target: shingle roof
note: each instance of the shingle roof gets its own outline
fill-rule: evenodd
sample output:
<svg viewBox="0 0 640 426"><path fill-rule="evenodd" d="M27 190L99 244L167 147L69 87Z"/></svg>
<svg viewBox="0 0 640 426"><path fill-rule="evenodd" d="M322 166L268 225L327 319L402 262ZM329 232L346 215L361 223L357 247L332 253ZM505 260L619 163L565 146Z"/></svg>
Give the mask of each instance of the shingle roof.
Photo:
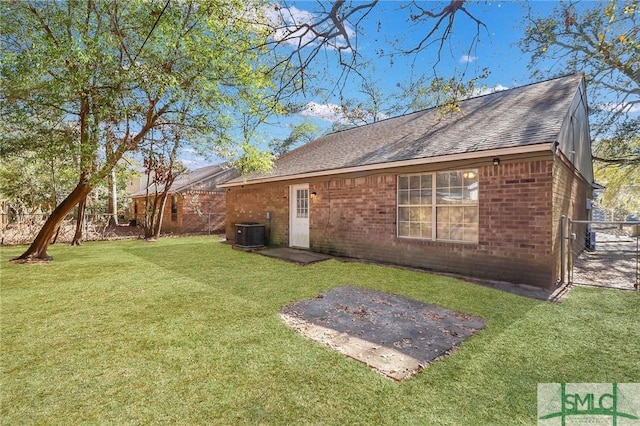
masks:
<svg viewBox="0 0 640 426"><path fill-rule="evenodd" d="M172 193L184 192L190 190L204 190L211 191L216 189L216 186L238 176L237 170L224 165L212 165L203 167L178 176L172 185L170 191ZM133 198L147 195L147 189L144 188L130 195ZM149 186L149 193L156 193L156 186L153 184ZM161 193L164 189L164 184L158 185L157 191Z"/></svg>
<svg viewBox="0 0 640 426"><path fill-rule="evenodd" d="M349 168L354 167L456 154L474 153L501 148L509 148L554 142L559 132L570 105L582 80L582 75L573 75L555 79L463 100L460 105L462 111L444 116L437 107L326 135L288 153L275 162L273 170L269 173L248 175L229 181L250 183L254 180Z"/></svg>

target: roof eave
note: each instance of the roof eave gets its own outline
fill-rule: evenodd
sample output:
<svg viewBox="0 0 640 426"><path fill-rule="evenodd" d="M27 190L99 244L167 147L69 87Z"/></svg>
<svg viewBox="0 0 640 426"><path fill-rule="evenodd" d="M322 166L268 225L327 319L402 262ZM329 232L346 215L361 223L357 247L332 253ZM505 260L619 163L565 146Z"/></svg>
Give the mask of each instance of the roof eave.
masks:
<svg viewBox="0 0 640 426"><path fill-rule="evenodd" d="M546 142L537 144L514 147L500 148L490 150L478 151L433 157L412 159L388 162L328 170L324 170L302 173L292 175L274 176L263 177L244 181L229 182L217 186L221 188L226 188L292 180L313 178L317 177L377 170L381 170L409 166L473 159L491 157L496 157L517 154L522 154L549 151L551 151L554 142Z"/></svg>

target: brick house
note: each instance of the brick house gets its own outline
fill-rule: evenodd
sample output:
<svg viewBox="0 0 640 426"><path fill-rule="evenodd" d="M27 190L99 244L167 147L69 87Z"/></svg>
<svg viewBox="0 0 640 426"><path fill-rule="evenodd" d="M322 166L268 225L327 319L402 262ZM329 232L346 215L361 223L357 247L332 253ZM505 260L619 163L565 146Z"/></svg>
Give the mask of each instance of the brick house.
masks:
<svg viewBox="0 0 640 426"><path fill-rule="evenodd" d="M430 109L327 135L294 150L277 160L271 173L242 176L219 186L227 188L226 235L233 239L235 224L250 222L266 223L269 245L298 247L329 254L417 267L481 278L553 288L561 275L561 214L578 220L588 218L587 202L592 196L593 173L584 79L582 75L572 75L461 101L459 112L443 115L438 108Z"/></svg>
<svg viewBox="0 0 640 426"><path fill-rule="evenodd" d="M178 177L171 187L164 210L162 228L162 232L179 233L224 232L226 204L225 189L219 188L218 184L239 176L235 169L222 165L212 165L191 171ZM156 192L161 193L164 189L162 185L158 186L152 185L148 189L144 187L130 195L131 201L131 207L130 217L140 224L144 217L147 195L154 197Z"/></svg>

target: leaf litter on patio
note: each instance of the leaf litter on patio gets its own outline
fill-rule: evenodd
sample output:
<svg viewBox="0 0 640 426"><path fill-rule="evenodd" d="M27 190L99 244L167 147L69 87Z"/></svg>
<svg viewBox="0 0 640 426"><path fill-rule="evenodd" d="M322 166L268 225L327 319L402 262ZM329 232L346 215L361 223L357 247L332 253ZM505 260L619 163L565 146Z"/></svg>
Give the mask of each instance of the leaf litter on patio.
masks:
<svg viewBox="0 0 640 426"><path fill-rule="evenodd" d="M479 317L454 311L396 295L349 286L344 286L321 294L314 299L297 302L284 307L280 314L284 322L307 337L335 349L344 354L395 380L403 380L420 371L423 367L439 358L448 354L469 337L485 327L485 321Z"/></svg>

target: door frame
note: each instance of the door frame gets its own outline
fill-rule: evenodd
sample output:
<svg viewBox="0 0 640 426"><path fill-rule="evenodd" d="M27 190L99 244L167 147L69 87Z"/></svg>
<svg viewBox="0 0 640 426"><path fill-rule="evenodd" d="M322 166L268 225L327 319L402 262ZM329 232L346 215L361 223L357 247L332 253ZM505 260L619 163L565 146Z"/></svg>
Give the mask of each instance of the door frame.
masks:
<svg viewBox="0 0 640 426"><path fill-rule="evenodd" d="M309 227L310 205L310 200L309 183L299 184L290 185L289 194L289 247L307 248L306 249L310 248L309 239ZM297 191L302 189L307 191L307 217L300 220L296 217L297 211ZM307 234L301 245L297 240L298 244L294 244L294 232L296 229L301 229L300 224L302 222L303 226L307 225L303 230L303 235ZM294 226L294 222L296 222L296 226Z"/></svg>

